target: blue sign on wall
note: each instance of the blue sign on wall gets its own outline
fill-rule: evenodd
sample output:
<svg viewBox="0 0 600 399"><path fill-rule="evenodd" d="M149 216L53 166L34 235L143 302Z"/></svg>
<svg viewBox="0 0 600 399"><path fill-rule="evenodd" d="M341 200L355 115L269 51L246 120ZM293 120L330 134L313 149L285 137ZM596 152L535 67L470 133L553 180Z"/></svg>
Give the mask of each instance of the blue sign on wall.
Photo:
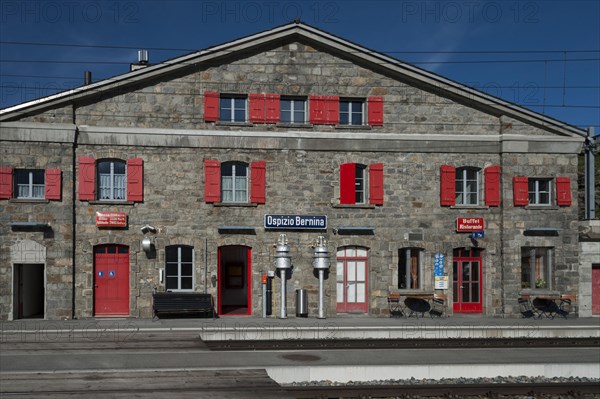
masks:
<svg viewBox="0 0 600 399"><path fill-rule="evenodd" d="M272 215L266 214L264 220L264 227L274 229L319 229L317 230L327 229L327 216L321 215L317 216L297 215Z"/></svg>
<svg viewBox="0 0 600 399"><path fill-rule="evenodd" d="M444 255L440 253L436 253L434 256L434 277L439 277L444 275L445 260L445 256Z"/></svg>

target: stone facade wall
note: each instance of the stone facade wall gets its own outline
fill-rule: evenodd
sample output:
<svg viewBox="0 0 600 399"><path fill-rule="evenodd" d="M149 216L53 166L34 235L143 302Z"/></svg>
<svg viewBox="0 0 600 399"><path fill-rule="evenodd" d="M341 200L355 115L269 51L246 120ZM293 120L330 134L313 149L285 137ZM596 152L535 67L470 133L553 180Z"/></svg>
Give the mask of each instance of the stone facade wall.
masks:
<svg viewBox="0 0 600 399"><path fill-rule="evenodd" d="M5 320L13 317L14 311L13 285L14 263L27 263L44 264L45 276L45 317L49 319L71 318L72 304L72 241L73 237L72 210L72 145L65 143L46 143L38 142L22 143L2 141L0 147L0 165L20 169L35 169L58 168L62 170L62 199L58 201L34 200L0 200L0 278L0 319ZM11 229L11 222L33 222L48 223L51 228L41 230ZM24 255L32 247L31 242L44 248L45 258L40 258L41 251L37 251L30 258Z"/></svg>

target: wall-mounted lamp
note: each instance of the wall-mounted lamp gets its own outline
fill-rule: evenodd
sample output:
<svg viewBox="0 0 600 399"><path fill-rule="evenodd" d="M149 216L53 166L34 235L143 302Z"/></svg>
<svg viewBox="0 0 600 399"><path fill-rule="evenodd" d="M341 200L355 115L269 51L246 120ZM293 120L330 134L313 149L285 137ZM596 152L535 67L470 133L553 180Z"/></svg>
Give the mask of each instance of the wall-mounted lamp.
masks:
<svg viewBox="0 0 600 399"><path fill-rule="evenodd" d="M148 237L144 237L141 242L141 244L142 250L148 254L154 250L154 242L153 238Z"/></svg>
<svg viewBox="0 0 600 399"><path fill-rule="evenodd" d="M143 226L142 225L141 230L143 234L147 234L148 232L155 233L157 232L157 229L153 226L147 224Z"/></svg>

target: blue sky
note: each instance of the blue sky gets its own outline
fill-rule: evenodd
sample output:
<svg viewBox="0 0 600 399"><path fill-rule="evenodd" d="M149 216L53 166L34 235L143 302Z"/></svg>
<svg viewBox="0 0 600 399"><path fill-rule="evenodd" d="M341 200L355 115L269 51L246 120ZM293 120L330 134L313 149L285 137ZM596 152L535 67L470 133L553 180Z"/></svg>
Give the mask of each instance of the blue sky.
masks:
<svg viewBox="0 0 600 399"><path fill-rule="evenodd" d="M594 126L596 135L600 132L600 3L596 0L459 0L453 1L389 0L385 1L347 0L340 1L316 0L277 1L107 0L86 1L66 0L0 0L0 109L81 85L85 69L92 71L94 81L127 72L130 64L137 60L137 49L148 48L153 63L275 27L299 18L306 23L374 50L384 52L402 60L579 127Z"/></svg>

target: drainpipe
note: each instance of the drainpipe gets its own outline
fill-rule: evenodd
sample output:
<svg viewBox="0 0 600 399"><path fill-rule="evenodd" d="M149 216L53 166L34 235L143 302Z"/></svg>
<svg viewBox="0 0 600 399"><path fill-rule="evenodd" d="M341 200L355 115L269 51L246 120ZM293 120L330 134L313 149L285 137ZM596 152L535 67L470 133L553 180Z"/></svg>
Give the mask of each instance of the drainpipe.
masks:
<svg viewBox="0 0 600 399"><path fill-rule="evenodd" d="M72 211L72 314L71 318L75 320L76 294L76 248L77 236L76 227L77 223L76 212L76 181L77 183L76 174L76 152L78 145L79 130L76 124L75 110L75 106L73 106L73 122L75 125L75 133L73 138L72 153L72 197L71 201Z"/></svg>
<svg viewBox="0 0 600 399"><path fill-rule="evenodd" d="M208 293L207 292L207 238L205 238L204 243L204 252L203 256L204 266L204 294Z"/></svg>
<svg viewBox="0 0 600 399"><path fill-rule="evenodd" d="M584 177L585 185L585 212L584 219L589 220L595 219L595 158L596 142L598 135L594 136L594 131L593 127L589 127L587 137L584 145L585 157L585 173Z"/></svg>

